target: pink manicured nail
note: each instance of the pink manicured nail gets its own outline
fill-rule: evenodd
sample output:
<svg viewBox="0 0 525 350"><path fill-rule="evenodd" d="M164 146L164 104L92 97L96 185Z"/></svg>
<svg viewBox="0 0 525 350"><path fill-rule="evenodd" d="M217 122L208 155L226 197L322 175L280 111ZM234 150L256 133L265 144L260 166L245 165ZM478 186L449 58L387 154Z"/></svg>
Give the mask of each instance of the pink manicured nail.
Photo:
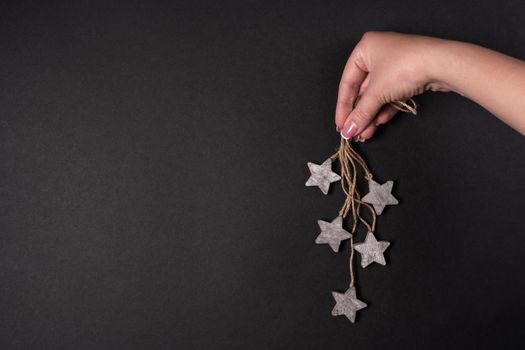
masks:
<svg viewBox="0 0 525 350"><path fill-rule="evenodd" d="M357 131L357 125L354 123L356 122L351 122L349 126L341 131L341 136L346 139L349 139L353 137Z"/></svg>

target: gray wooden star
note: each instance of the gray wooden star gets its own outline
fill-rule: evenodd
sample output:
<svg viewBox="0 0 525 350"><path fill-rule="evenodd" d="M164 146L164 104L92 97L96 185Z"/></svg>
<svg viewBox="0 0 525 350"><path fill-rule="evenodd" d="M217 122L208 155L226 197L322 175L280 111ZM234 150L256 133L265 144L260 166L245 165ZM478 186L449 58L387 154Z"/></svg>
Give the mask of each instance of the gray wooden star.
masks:
<svg viewBox="0 0 525 350"><path fill-rule="evenodd" d="M321 230L321 232L316 239L314 243L321 244L328 244L332 248L334 252L338 252L341 242L342 241L351 238L352 234L343 229L342 225L343 217L338 216L331 222L327 222L322 220L318 220L318 224Z"/></svg>
<svg viewBox="0 0 525 350"><path fill-rule="evenodd" d="M391 193L393 185L393 181L388 181L381 185L373 180L369 180L369 193L365 195L362 199L362 201L373 205L377 215L381 215L386 205L397 205L398 201Z"/></svg>
<svg viewBox="0 0 525 350"><path fill-rule="evenodd" d="M329 189L330 183L335 182L341 179L339 175L332 171L331 168L332 160L329 158L320 165L314 163L308 162L307 164L311 173L310 177L307 181L305 185L308 186L318 186L322 192L326 195Z"/></svg>
<svg viewBox="0 0 525 350"><path fill-rule="evenodd" d="M375 237L372 232L368 232L365 241L361 243L354 244L354 249L361 254L361 266L364 268L371 264L372 262L376 262L381 265L387 265L383 254L390 244L388 241L377 241Z"/></svg>
<svg viewBox="0 0 525 350"><path fill-rule="evenodd" d="M331 292L336 302L336 304L332 311L332 316L345 315L350 322L354 323L355 321L356 312L366 307L367 304L356 298L356 291L354 287L350 287L344 294L336 292Z"/></svg>

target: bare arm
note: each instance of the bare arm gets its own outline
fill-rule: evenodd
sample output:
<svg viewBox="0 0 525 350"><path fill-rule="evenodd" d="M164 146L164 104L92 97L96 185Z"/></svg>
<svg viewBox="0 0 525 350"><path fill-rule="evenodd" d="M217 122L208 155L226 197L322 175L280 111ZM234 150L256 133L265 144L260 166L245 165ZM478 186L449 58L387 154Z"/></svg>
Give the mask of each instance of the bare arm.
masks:
<svg viewBox="0 0 525 350"><path fill-rule="evenodd" d="M444 89L456 92L476 102L515 129L525 135L525 62L479 46L463 43L445 41L435 47L436 65L433 80Z"/></svg>

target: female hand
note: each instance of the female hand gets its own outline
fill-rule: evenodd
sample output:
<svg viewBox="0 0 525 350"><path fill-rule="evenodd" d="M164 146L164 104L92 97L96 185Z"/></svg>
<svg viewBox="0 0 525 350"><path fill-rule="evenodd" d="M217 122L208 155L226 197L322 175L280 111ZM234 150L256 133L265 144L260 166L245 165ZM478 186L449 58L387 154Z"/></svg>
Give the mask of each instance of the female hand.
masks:
<svg viewBox="0 0 525 350"><path fill-rule="evenodd" d="M343 137L363 141L372 137L378 126L389 121L399 111L389 103L397 101L404 101L427 90L438 91L454 91L478 103L513 128L525 135L525 62L489 49L472 44L429 37L388 32L367 32L354 49L346 65L340 82L335 120L337 127Z"/></svg>
<svg viewBox="0 0 525 350"><path fill-rule="evenodd" d="M425 55L429 48L438 43L441 39L387 32L369 32L364 35L351 54L345 68L340 82L335 120L338 129L344 138L351 138L357 141L363 141L372 137L379 125L388 122L399 111L389 102L404 101L429 89L443 89L436 84L432 84L429 66L431 62ZM353 110L351 109L359 95L359 98Z"/></svg>

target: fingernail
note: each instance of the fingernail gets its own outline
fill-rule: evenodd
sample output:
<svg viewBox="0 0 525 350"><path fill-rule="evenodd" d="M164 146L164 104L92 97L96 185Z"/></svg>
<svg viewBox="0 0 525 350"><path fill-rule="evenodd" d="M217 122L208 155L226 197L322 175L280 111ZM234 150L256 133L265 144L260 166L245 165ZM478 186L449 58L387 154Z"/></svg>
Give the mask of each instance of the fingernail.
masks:
<svg viewBox="0 0 525 350"><path fill-rule="evenodd" d="M341 136L346 139L349 139L353 137L357 131L357 125L354 123L356 122L351 122L349 126L341 131Z"/></svg>
<svg viewBox="0 0 525 350"><path fill-rule="evenodd" d="M339 132L340 132L340 130L338 126L336 124L336 131Z"/></svg>

